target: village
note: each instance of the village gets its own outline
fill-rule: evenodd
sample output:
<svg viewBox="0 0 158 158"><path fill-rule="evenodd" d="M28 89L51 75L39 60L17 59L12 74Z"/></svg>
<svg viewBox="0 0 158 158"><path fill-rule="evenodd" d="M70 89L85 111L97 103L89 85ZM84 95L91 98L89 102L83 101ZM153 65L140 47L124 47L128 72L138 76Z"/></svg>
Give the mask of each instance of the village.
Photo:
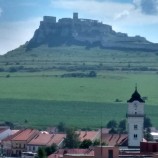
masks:
<svg viewBox="0 0 158 158"><path fill-rule="evenodd" d="M141 97L141 96L138 92L136 87L134 92L131 97L127 102L128 104L126 116L127 122L127 133L117 133L117 134L109 132L112 129L106 128L102 128L95 130L80 130L74 131L70 130L69 133L58 131L60 130L56 127L49 128L45 131L40 131L36 129L19 129L13 130L9 127L5 127L1 126L0 129L1 157L14 157L31 158L35 157L62 158L60 157L67 158L88 158L112 158L125 157L129 158L136 157L141 157L158 158L158 133L156 129L151 129L150 134L154 139L151 141L147 141L144 137L144 130L143 126L145 113L144 112L144 105L145 101ZM80 144L80 148L76 148L76 144L73 141L74 137L78 137ZM47 155L42 155L42 150L48 149ZM66 141L67 141L68 146L64 146ZM39 154L41 148L41 156Z"/></svg>

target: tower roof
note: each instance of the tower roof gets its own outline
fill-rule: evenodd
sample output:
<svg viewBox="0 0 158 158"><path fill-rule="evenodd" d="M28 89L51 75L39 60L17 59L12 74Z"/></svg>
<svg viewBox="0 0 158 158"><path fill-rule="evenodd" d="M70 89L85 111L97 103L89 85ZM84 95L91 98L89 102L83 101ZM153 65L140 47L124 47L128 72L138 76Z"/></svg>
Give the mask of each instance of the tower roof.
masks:
<svg viewBox="0 0 158 158"><path fill-rule="evenodd" d="M137 85L135 88L135 90L131 97L127 102L139 101L140 102L144 103L145 101L140 97L142 96L138 93L137 89Z"/></svg>

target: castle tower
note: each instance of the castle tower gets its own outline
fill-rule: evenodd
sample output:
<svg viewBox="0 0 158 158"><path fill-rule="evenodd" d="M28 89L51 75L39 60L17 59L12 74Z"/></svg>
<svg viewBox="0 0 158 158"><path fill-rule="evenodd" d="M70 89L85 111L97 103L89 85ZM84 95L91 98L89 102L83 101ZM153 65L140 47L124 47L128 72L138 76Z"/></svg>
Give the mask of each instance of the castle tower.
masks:
<svg viewBox="0 0 158 158"><path fill-rule="evenodd" d="M76 13L73 13L73 20L76 20L74 21L78 20L78 13L74 12Z"/></svg>
<svg viewBox="0 0 158 158"><path fill-rule="evenodd" d="M128 135L128 146L131 147L139 147L140 145L140 143L143 139L143 132L144 116L144 101L141 97L137 90L137 87L136 87L134 92L129 100L127 101L128 105L128 109L126 117L127 117Z"/></svg>

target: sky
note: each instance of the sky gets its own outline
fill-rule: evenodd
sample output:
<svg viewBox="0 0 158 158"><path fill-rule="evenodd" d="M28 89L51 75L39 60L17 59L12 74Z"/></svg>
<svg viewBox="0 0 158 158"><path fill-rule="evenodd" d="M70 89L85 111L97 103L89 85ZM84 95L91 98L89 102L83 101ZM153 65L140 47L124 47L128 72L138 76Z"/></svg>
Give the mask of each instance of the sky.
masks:
<svg viewBox="0 0 158 158"><path fill-rule="evenodd" d="M80 18L85 18L93 19L97 20L106 24L112 25L113 29L117 32L121 32L126 33L130 36L140 35L144 37L151 42L158 43L158 0L0 0L0 54L4 54L11 50L16 48L30 40L33 36L34 32L39 26L40 22L45 15L51 16L55 16L59 19L65 17L72 17L73 12L78 12Z"/></svg>

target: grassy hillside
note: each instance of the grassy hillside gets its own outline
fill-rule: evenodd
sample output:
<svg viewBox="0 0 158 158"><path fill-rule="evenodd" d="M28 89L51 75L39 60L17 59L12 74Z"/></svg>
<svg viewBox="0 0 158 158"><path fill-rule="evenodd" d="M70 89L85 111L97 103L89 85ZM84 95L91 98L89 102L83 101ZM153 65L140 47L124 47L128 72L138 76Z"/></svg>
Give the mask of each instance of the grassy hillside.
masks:
<svg viewBox="0 0 158 158"><path fill-rule="evenodd" d="M21 126L28 126L41 128L57 124L61 121L63 121L69 125L80 127L99 127L101 122L101 113L105 124L111 119L120 120L125 117L127 106L126 102L130 97L134 90L136 82L138 86L138 90L142 96L147 98L145 108L147 115L151 118L154 125L158 127L158 121L157 117L158 113L155 108L158 104L158 84L157 80L158 76L158 52L129 52L114 50L105 50L97 48L89 49L74 46L70 47L50 48L43 46L34 49L28 52L26 51L24 45L18 49L11 52L4 56L0 57L0 111L2 111L0 115L0 121L10 121L16 123ZM79 78L81 77L61 77L65 74L80 73L86 74L91 71L95 71L97 73L97 77L92 78L88 77ZM24 123L25 119L29 122Z"/></svg>
<svg viewBox="0 0 158 158"><path fill-rule="evenodd" d="M16 68L17 71L30 72L57 70L60 71L81 71L90 70L121 71L143 71L158 72L158 52L149 52L123 51L103 49L95 48L87 49L84 47L70 46L72 47L51 47L43 46L35 48L30 51L26 51L25 47L23 46L15 50L0 58L1 67L6 71L11 71L10 67L11 68Z"/></svg>
<svg viewBox="0 0 158 158"><path fill-rule="evenodd" d="M62 121L69 125L83 128L88 127L94 128L100 126L101 120L101 112L103 116L103 123L106 124L109 120L113 119L120 120L124 118L126 113L127 108L127 104L126 102L130 97L134 90L135 83L137 82L139 91L141 95L146 97L149 99L146 102L145 110L148 116L151 118L154 125L158 127L158 118L157 120L158 111L154 109L156 108L158 103L157 96L158 92L157 87L157 75L137 74L122 74L102 73L96 78L63 78L51 76L51 75L46 77L42 75L37 73L33 74L27 73L12 73L10 77L8 78L5 77L6 73L2 73L0 79L0 110L2 111L0 115L0 121L10 121L16 123L21 126L25 126L43 128L48 126L55 125ZM29 123L23 123L26 119ZM47 75L52 73L45 72ZM116 102L117 98L120 102Z"/></svg>

